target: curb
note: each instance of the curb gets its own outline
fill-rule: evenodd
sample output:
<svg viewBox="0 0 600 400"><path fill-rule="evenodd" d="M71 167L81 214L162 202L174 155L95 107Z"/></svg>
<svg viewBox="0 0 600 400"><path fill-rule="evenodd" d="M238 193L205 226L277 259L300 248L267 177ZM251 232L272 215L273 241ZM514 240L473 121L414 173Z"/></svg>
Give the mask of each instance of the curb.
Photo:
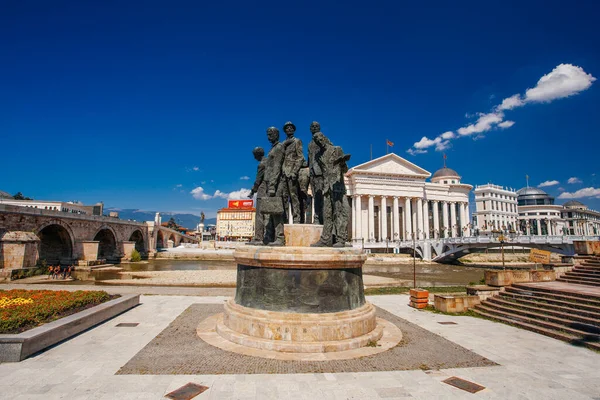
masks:
<svg viewBox="0 0 600 400"><path fill-rule="evenodd" d="M80 312L43 325L18 334L0 334L0 362L18 362L37 352L75 335L87 329L103 322L139 304L139 294L128 294Z"/></svg>

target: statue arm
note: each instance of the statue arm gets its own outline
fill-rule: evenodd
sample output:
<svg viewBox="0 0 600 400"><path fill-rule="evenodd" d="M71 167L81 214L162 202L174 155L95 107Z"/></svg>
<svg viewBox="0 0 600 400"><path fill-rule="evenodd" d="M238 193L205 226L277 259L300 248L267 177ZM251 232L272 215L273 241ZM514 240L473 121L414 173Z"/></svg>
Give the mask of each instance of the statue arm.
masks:
<svg viewBox="0 0 600 400"><path fill-rule="evenodd" d="M251 192L256 193L258 190L259 186L263 183L265 175L265 167L263 163L261 162L258 167L257 170L256 178Z"/></svg>
<svg viewBox="0 0 600 400"><path fill-rule="evenodd" d="M278 184L281 178L282 172L283 163L285 154L284 149L282 145L272 151L273 152L268 155L273 157L272 162L272 168L270 168L270 172L268 178L268 191L270 197L275 196Z"/></svg>
<svg viewBox="0 0 600 400"><path fill-rule="evenodd" d="M295 179L296 177L297 180L299 171L305 161L304 157L302 141L300 139L296 139L295 156L295 160L293 172Z"/></svg>

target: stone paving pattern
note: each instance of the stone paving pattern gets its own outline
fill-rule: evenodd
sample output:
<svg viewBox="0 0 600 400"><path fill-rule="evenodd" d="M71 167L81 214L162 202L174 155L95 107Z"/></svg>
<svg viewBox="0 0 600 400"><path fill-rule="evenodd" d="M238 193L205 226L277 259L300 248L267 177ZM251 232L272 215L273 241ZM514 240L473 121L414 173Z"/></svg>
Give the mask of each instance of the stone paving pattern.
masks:
<svg viewBox="0 0 600 400"><path fill-rule="evenodd" d="M493 367L454 368L428 371L417 370L399 371L339 373L206 375L116 375L117 371L149 343L193 303L222 304L226 297L161 296L142 296L140 306L18 364L10 363L0 364L0 398L19 400L90 399L163 399L164 395L190 382L211 387L193 400L228 399L428 399L600 399L600 354L524 330L478 318L450 316L415 310L407 306L408 295L372 296L368 300L391 313L470 350L499 364ZM483 391L471 394L441 382L452 376L456 376L487 387ZM136 328L117 328L117 323L140 322ZM444 321L455 321L458 325L439 325Z"/></svg>
<svg viewBox="0 0 600 400"><path fill-rule="evenodd" d="M263 373L274 374L321 372L350 372L383 371L485 366L496 364L443 338L380 309L377 310L377 316L397 325L402 330L403 338L400 345L382 353L357 359L324 361L292 361L258 358L225 351L212 346L200 339L196 333L197 324L210 316L222 312L223 305L212 305L194 304L187 309L120 370L117 374L193 374L259 374Z"/></svg>

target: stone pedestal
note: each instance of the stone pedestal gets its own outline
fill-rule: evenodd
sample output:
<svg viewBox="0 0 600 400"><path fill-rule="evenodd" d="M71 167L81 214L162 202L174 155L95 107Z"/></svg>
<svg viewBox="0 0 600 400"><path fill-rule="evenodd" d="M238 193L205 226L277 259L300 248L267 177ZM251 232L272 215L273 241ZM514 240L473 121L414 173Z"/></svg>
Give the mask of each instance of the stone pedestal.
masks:
<svg viewBox="0 0 600 400"><path fill-rule="evenodd" d="M343 351L357 349L380 339L383 333L383 326L378 326L374 307L365 301L362 277L362 266L368 256L359 249L347 248L338 249L328 248L247 246L236 249L234 256L238 266L236 297L226 302L224 315L217 322L216 331L222 338L243 346L264 350L293 353L319 353ZM293 225L304 229L290 229L286 224L288 243L304 243L307 247L310 243L307 237L314 233L315 242L320 238L320 227ZM299 232L307 233L303 239Z"/></svg>
<svg viewBox="0 0 600 400"><path fill-rule="evenodd" d="M0 270L9 270L34 267L37 263L39 255L39 244L40 240L33 232L17 231L10 231L0 234Z"/></svg>
<svg viewBox="0 0 600 400"><path fill-rule="evenodd" d="M98 255L99 241L91 241L83 240L76 242L76 249L79 256L79 260L83 261L87 263L96 261L98 259Z"/></svg>
<svg viewBox="0 0 600 400"><path fill-rule="evenodd" d="M318 242L321 236L323 228L323 225L299 224L284 224L284 233L286 246L301 247L310 247L311 244Z"/></svg>
<svg viewBox="0 0 600 400"><path fill-rule="evenodd" d="M365 301L362 277L362 266L368 256L359 249L349 248L334 249L330 248L246 246L236 249L234 254L238 267L236 297L226 303L223 315L216 320L216 331L222 338L239 345L264 350L291 353L314 353L341 352L359 348L378 341L383 336L383 326L377 323L374 307ZM320 229L310 229L308 225L303 229L289 229L295 235L300 231L318 233L315 242L320 238ZM307 246L311 242L299 235L290 239L291 244L303 241Z"/></svg>
<svg viewBox="0 0 600 400"><path fill-rule="evenodd" d="M122 251L123 255L122 259L129 261L131 260L132 251L135 249L135 242L131 241L123 241L122 244Z"/></svg>

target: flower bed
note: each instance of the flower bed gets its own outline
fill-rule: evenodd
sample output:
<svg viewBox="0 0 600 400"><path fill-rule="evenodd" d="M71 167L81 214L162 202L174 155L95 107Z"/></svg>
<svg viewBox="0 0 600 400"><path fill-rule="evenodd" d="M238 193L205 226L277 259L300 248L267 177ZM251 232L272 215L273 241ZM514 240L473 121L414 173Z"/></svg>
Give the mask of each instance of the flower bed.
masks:
<svg viewBox="0 0 600 400"><path fill-rule="evenodd" d="M16 289L5 291L0 289L0 334L19 333L32 328L94 306L115 298L104 291L76 291L24 290Z"/></svg>

